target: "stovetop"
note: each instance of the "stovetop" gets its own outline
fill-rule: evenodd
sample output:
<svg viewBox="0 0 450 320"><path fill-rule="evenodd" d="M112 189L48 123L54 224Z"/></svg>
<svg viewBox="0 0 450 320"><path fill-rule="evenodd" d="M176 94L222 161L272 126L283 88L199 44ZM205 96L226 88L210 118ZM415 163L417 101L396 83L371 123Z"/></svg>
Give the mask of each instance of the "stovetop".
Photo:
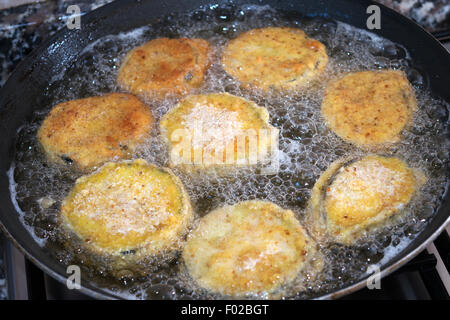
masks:
<svg viewBox="0 0 450 320"><path fill-rule="evenodd" d="M66 11L69 5L75 4L80 7L82 15L113 0L52 0L0 10L0 87L4 84L10 74L18 63L34 48L44 39L50 36L64 26L69 15ZM428 248L403 267L381 281L381 290L364 289L343 298L345 299L449 299L450 287L450 277L448 272L450 265L450 241L449 234L450 226ZM73 290L69 291L55 280L47 276L19 253L0 232L0 299L70 299L89 298ZM419 23L429 31L448 41L450 37L450 3L446 0L378 0L382 3L391 7ZM446 42L446 46L450 51L450 42Z"/></svg>

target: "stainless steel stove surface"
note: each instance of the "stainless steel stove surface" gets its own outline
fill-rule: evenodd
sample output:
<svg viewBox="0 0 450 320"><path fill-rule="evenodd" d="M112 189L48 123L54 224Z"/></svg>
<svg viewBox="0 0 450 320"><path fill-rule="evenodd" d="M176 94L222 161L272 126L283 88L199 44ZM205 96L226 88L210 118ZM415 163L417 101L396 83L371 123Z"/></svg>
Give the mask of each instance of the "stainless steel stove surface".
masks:
<svg viewBox="0 0 450 320"><path fill-rule="evenodd" d="M12 8L0 10L0 86L4 84L7 78L18 62L22 60L36 45L62 27L67 17L66 8L73 3L79 5L83 14L113 0L97 0L93 1L81 0L59 0L57 1L44 1ZM428 248L407 264L389 276L381 280L381 289L363 289L343 298L344 300L354 299L449 299L450 291L450 236L450 225ZM30 299L34 300L49 299L90 299L75 290L68 290L66 286L47 276L23 256L0 232L0 299ZM433 1L417 0L399 0L395 1L379 0L383 3L390 6L420 23L439 38L450 52L450 5L444 0ZM7 5L5 1L0 0L2 9Z"/></svg>

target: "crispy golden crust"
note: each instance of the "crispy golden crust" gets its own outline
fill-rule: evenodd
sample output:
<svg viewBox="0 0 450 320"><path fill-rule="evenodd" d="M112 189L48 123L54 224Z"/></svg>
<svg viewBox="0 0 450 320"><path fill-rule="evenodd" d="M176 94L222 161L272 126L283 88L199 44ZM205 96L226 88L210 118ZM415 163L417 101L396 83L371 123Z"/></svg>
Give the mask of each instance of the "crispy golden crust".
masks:
<svg viewBox="0 0 450 320"><path fill-rule="evenodd" d="M62 203L61 212L63 226L76 234L89 249L101 254L116 255L120 256L124 252L133 252L133 256L128 253L127 258L135 259L162 253L166 251L179 249L180 241L192 217L192 213L189 199L180 180L169 169L161 169L149 164L144 159L117 163L108 163L93 174L79 178L71 191Z"/></svg>
<svg viewBox="0 0 450 320"><path fill-rule="evenodd" d="M261 294L273 292L281 286L291 281L316 258L316 244L308 236L295 217L292 211L283 209L272 203L263 201L245 201L232 206L227 206L214 210L201 219L200 223L190 236L186 244L182 255L188 272L199 286L216 293L238 297L250 294Z"/></svg>
<svg viewBox="0 0 450 320"><path fill-rule="evenodd" d="M107 95L70 101L59 104L54 107L42 124L38 132L38 138L50 161L63 164L72 163L79 169L85 171L101 165L103 162L129 157L137 145L142 142L149 133L154 121L150 111L146 105L134 96L129 94L112 93Z"/></svg>
<svg viewBox="0 0 450 320"><path fill-rule="evenodd" d="M425 177L420 171L411 169L402 161L396 158L392 158L370 155L345 166L346 160L335 161L322 175L313 188L310 210L310 221L314 226L315 232L321 238L346 244L352 244L372 229L386 224L389 218L397 214L410 201L418 187L424 183Z"/></svg>
<svg viewBox="0 0 450 320"><path fill-rule="evenodd" d="M270 88L279 89L294 89L306 83L322 72L328 63L328 58L325 46L318 41L309 38L302 30L294 28L268 27L270 28L254 29L244 33L229 42L222 54L222 65L226 72L239 81L244 86L249 86L266 90Z"/></svg>
<svg viewBox="0 0 450 320"><path fill-rule="evenodd" d="M188 170L194 167L204 169L208 167L234 167L240 165L250 165L255 158L263 162L270 156L272 145L270 133L275 134L279 131L268 123L269 115L265 108L257 106L254 102L225 93L214 93L202 95L192 95L187 97L162 117L160 124L161 131L170 150L172 167L176 165ZM181 152L185 146L186 142L190 152ZM243 144L244 138L249 137Z"/></svg>
<svg viewBox="0 0 450 320"><path fill-rule="evenodd" d="M159 38L148 42L141 46L134 49L128 53L118 73L117 82L119 86L128 91L137 95L141 95L162 98L168 94L183 95L190 93L193 89L198 88L202 85L205 74L210 64L210 60L211 48L207 41L200 39L188 39L184 38L178 39Z"/></svg>
<svg viewBox="0 0 450 320"><path fill-rule="evenodd" d="M328 126L332 130L340 137L345 140L360 146L370 146L398 141L400 133L407 124L411 122L413 114L417 108L414 91L403 72L391 70L371 71L352 73L332 83L327 87L321 108L322 114Z"/></svg>

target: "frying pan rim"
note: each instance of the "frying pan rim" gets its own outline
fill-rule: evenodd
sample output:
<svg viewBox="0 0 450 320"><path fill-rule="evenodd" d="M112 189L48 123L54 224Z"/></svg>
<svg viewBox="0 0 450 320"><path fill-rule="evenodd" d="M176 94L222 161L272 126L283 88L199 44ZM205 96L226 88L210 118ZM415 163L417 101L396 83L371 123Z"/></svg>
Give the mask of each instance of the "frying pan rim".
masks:
<svg viewBox="0 0 450 320"><path fill-rule="evenodd" d="M388 262L384 268L380 273L381 279L393 272L416 256L428 246L450 223L450 212L446 220L430 235L420 244L403 257L397 261L392 263ZM48 266L26 250L11 234L0 219L0 228L5 235L20 252L48 275L65 285L67 278ZM0 96L9 89L8 84L13 77L18 75L17 71L32 62L35 56L55 42L55 40L67 32L66 28L63 27L52 36L43 41L40 45L33 49L29 55L19 63L15 69L11 74L5 84L0 90ZM435 42L439 47L450 55L446 48L441 43L435 39L431 33L415 22L409 19L392 9L382 4L366 0L359 0L359 1L379 6L405 23L414 24L417 30L423 32ZM350 285L339 289L333 292L313 298L317 300L335 299L359 290L365 286L368 276L367 276ZM79 291L93 298L100 299L110 299L114 300L123 298L111 293L100 287L90 288L85 285L81 284ZM120 1L114 1L88 13L83 17L93 17L103 11L111 10L114 11L115 7L120 7L126 3L136 3L141 1L129 0L124 0ZM444 198L449 196L448 191L444 193Z"/></svg>
<svg viewBox="0 0 450 320"><path fill-rule="evenodd" d="M445 222L430 236L423 242L408 254L390 266L383 269L380 273L380 278L382 279L390 274L414 258L421 252L445 230L448 224L450 226L450 215ZM38 259L31 254L17 242L0 220L0 228L4 234L8 239L21 253L49 276L57 280L62 284L66 284L67 278L48 267ZM323 300L336 299L345 296L361 289L365 286L368 276L350 285L333 292L314 298L314 300ZM96 288L96 291L81 284L81 288L77 290L86 294L95 299L104 299L117 300L122 298L113 295L107 292L103 289L99 287Z"/></svg>

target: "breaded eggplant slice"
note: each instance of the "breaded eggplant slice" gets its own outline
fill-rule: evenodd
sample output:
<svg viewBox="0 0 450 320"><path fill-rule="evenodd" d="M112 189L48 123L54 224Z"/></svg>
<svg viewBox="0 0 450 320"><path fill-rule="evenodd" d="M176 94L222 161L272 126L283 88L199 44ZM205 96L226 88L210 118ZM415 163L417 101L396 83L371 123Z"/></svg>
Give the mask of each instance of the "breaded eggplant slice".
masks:
<svg viewBox="0 0 450 320"><path fill-rule="evenodd" d="M203 83L206 72L210 65L211 48L208 42L202 39L189 39L185 38L177 39L159 38L150 41L132 50L126 55L125 59L120 68L117 79L118 85L125 90L138 95L156 98L163 98L167 95L185 95L200 87Z"/></svg>
<svg viewBox="0 0 450 320"><path fill-rule="evenodd" d="M323 72L328 62L328 57L325 46L319 41L309 38L302 29L281 27L267 27L269 28L253 29L243 33L229 42L222 54L222 65L226 72L241 83L245 87L254 87L264 90L272 89L281 90L286 90L299 88Z"/></svg>
<svg viewBox="0 0 450 320"><path fill-rule="evenodd" d="M316 244L308 235L290 210L285 210L270 202L253 200L242 202L229 206L225 206L212 211L201 219L199 225L189 236L182 255L188 273L198 286L211 292L233 297L241 297L255 295L269 298L273 297L281 286L285 286L299 277L305 281L313 280L322 267L322 258L318 253Z"/></svg>
<svg viewBox="0 0 450 320"><path fill-rule="evenodd" d="M397 158L374 155L368 155L356 161L345 159L334 162L321 176L314 186L310 204L308 220L313 232L321 241L341 243L347 245L352 245L360 239L371 234L381 227L392 225L405 213L404 207L410 202L416 192L426 181L424 174L419 170L410 168L401 160Z"/></svg>
<svg viewBox="0 0 450 320"><path fill-rule="evenodd" d="M341 138L358 146L374 146L387 143L398 142L400 133L406 125L412 122L413 115L417 108L414 90L402 71L384 70L382 71L369 71L350 73L327 86L321 109L322 114L328 127Z"/></svg>
<svg viewBox="0 0 450 320"><path fill-rule="evenodd" d="M88 171L106 162L130 157L136 147L148 137L154 122L151 112L147 106L132 94L112 93L106 95L93 97L65 102L55 106L43 122L38 132L38 138L49 160L54 163L74 165L78 169L82 171Z"/></svg>
<svg viewBox="0 0 450 320"><path fill-rule="evenodd" d="M189 171L196 169L218 168L226 170L231 168L242 167L247 167L266 162L276 150L275 149L279 130L269 124L269 115L267 109L260 107L253 102L246 99L225 93L213 93L209 94L188 96L162 117L160 124L161 132L168 146L170 153L171 166L176 166Z"/></svg>
<svg viewBox="0 0 450 320"><path fill-rule="evenodd" d="M92 174L79 178L70 192L63 202L61 209L61 221L64 228L77 235L81 242L90 250L98 255L113 256L136 262L149 256L159 255L169 252L179 250L188 225L192 218L192 212L189 198L180 180L169 169L157 167L140 159L133 161L127 160L117 163L108 163Z"/></svg>

